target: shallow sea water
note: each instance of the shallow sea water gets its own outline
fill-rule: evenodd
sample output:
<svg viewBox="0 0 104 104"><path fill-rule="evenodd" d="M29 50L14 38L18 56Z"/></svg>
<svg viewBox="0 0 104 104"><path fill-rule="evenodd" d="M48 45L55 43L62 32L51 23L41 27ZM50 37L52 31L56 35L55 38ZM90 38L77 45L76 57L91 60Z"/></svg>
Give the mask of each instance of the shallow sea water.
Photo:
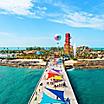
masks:
<svg viewBox="0 0 104 104"><path fill-rule="evenodd" d="M10 67L0 66L0 104L27 104L38 82L44 71L44 69L42 70L38 70L40 69L35 70L24 68L14 68ZM89 70L83 69L85 70L75 70L67 71L67 73L69 77L71 83L77 98L79 104L104 104L104 70Z"/></svg>
<svg viewBox="0 0 104 104"><path fill-rule="evenodd" d="M30 98L30 97L32 94L36 85L40 78L44 70L33 70L25 68L14 68L10 67L0 66L0 104L27 104Z"/></svg>
<svg viewBox="0 0 104 104"><path fill-rule="evenodd" d="M77 99L79 103L80 104L104 104L104 69L102 70L98 69L100 70L89 70L83 69L85 70L78 70L68 71L68 76L69 74L70 81L75 92Z"/></svg>

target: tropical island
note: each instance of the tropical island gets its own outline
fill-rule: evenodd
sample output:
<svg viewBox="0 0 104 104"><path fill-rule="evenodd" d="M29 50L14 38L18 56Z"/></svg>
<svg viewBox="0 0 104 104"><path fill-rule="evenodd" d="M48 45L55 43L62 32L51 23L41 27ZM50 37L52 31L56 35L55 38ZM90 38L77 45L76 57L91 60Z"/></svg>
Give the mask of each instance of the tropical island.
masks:
<svg viewBox="0 0 104 104"><path fill-rule="evenodd" d="M79 68L104 68L104 50L102 49L96 49L90 48L87 46L83 46L75 47L70 45L70 34L68 33L66 33L66 38L65 42L64 47L32 47L28 47L25 49L21 50L18 48L15 50L11 50L8 48L4 48L1 50L0 51L0 65L3 66L21 67L32 68L45 68L50 57L62 57L66 68L71 68L73 67L78 69ZM57 39L60 38L58 35Z"/></svg>

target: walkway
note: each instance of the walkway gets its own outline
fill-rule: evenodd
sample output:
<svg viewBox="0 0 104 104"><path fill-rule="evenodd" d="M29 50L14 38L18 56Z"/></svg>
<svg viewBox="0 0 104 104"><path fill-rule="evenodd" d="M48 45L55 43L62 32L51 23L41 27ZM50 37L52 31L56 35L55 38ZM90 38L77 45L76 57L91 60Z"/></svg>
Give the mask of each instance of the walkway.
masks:
<svg viewBox="0 0 104 104"><path fill-rule="evenodd" d="M50 60L50 62L49 62L47 67L40 80L35 90L32 95L28 104L78 104L73 91L70 83L66 73L61 59L52 59L54 60Z"/></svg>

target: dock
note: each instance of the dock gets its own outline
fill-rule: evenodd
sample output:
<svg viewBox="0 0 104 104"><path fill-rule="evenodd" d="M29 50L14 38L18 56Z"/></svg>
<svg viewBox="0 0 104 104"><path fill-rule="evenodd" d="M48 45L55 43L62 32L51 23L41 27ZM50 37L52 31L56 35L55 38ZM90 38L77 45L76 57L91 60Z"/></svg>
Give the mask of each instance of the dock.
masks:
<svg viewBox="0 0 104 104"><path fill-rule="evenodd" d="M62 60L59 58L55 58L57 59L51 59L47 66L47 67L44 72L35 89L28 103L29 104L78 104L78 103L73 90L70 82L66 73Z"/></svg>

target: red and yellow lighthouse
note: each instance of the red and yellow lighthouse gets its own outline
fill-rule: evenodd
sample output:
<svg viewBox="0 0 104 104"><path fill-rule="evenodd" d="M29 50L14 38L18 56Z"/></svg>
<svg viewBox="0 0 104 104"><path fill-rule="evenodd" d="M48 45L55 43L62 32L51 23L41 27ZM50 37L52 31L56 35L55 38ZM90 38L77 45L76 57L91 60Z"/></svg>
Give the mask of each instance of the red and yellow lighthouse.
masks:
<svg viewBox="0 0 104 104"><path fill-rule="evenodd" d="M70 53L70 40L71 38L70 33L66 33L65 35L65 39L64 50L64 54L65 54L69 55Z"/></svg>

